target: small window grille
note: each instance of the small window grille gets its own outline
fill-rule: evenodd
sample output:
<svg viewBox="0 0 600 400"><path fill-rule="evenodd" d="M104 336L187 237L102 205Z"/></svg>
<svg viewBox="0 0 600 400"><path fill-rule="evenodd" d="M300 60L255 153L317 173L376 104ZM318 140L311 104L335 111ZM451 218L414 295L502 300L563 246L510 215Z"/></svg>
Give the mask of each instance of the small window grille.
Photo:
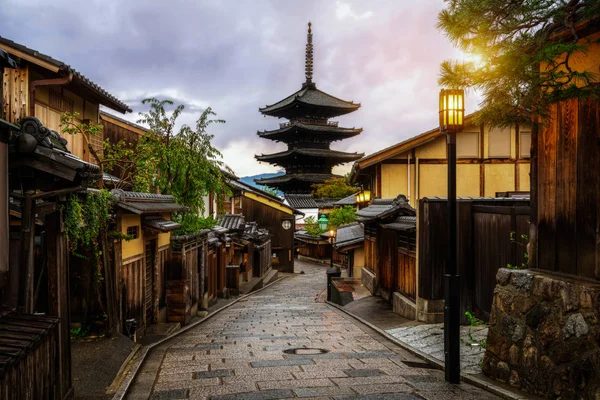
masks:
<svg viewBox="0 0 600 400"><path fill-rule="evenodd" d="M68 112L73 113L74 109L74 101L71 99L55 91L51 90L49 92L49 105L54 108L62 112Z"/></svg>
<svg viewBox="0 0 600 400"><path fill-rule="evenodd" d="M139 238L139 226L131 226L127 227L127 235L132 237L132 239L136 239Z"/></svg>

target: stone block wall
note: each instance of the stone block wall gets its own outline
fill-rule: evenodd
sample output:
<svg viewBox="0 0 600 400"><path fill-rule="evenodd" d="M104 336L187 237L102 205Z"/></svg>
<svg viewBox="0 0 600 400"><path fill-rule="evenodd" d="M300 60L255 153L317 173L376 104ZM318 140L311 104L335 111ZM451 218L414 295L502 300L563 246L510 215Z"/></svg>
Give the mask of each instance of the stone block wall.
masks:
<svg viewBox="0 0 600 400"><path fill-rule="evenodd" d="M512 270L503 268L498 271L487 341L487 348L482 367L484 374L530 393L548 398L575 399L600 399L600 282L590 281L556 275L540 270Z"/></svg>
<svg viewBox="0 0 600 400"><path fill-rule="evenodd" d="M372 295L377 295L377 289L378 291L377 282L377 278L375 274L371 271L364 267L363 267L361 276L361 280L364 287L368 289Z"/></svg>

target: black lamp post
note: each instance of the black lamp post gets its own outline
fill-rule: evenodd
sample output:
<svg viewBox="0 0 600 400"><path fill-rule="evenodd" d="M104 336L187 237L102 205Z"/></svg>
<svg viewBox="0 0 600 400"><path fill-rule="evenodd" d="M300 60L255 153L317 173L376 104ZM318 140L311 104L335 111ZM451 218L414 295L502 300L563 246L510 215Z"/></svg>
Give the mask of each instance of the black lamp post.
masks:
<svg viewBox="0 0 600 400"><path fill-rule="evenodd" d="M447 186L448 190L448 250L445 277L444 338L445 364L445 381L456 384L460 384L460 277L457 270L457 235L456 198L456 134L463 128L464 120L464 90L450 90L442 89L440 92L439 113L440 128L441 132L446 134L447 142L448 178Z"/></svg>
<svg viewBox="0 0 600 400"><path fill-rule="evenodd" d="M330 265L326 272L327 276L327 301L331 301L332 289L332 278L341 277L341 271L339 267L335 267L333 259L334 255L334 245L336 233L335 229L330 228L327 236L329 240L331 248L331 252Z"/></svg>

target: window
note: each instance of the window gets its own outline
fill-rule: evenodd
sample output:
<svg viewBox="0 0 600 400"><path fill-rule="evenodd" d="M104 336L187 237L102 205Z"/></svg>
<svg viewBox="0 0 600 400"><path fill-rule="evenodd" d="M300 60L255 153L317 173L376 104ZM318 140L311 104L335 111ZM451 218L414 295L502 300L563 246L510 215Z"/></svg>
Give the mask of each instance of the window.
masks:
<svg viewBox="0 0 600 400"><path fill-rule="evenodd" d="M479 132L461 132L457 134L456 143L456 148L457 158L479 158Z"/></svg>
<svg viewBox="0 0 600 400"><path fill-rule="evenodd" d="M136 239L139 238L139 226L128 226L127 229L126 234L132 238L132 239Z"/></svg>
<svg viewBox="0 0 600 400"><path fill-rule="evenodd" d="M53 90L49 90L49 103L50 107L62 112L68 112L73 113L74 109L74 100L71 99Z"/></svg>
<svg viewBox="0 0 600 400"><path fill-rule="evenodd" d="M491 128L488 135L488 156L491 158L511 158L511 133L510 128Z"/></svg>
<svg viewBox="0 0 600 400"><path fill-rule="evenodd" d="M519 157L522 158L530 158L531 138L531 132L527 131L522 131L521 133L520 131L519 146Z"/></svg>
<svg viewBox="0 0 600 400"><path fill-rule="evenodd" d="M283 220L282 222L282 226L285 230L289 230L290 229L292 224L291 223L289 220Z"/></svg>

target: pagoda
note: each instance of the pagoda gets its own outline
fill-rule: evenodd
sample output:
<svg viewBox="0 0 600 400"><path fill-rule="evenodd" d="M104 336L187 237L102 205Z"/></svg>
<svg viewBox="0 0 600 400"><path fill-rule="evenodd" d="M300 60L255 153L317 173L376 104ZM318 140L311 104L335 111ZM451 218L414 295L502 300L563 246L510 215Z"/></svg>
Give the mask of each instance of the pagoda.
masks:
<svg viewBox="0 0 600 400"><path fill-rule="evenodd" d="M330 149L332 142L355 136L362 132L362 128L347 128L339 127L337 122L328 119L356 111L361 104L342 100L317 89L313 80L313 53L311 23L309 21L306 49L305 74L306 80L299 91L274 104L258 109L264 115L287 119L289 121L280 124L279 129L269 131L257 132L259 137L288 144L287 150L271 154L255 155L256 160L285 168L285 175L255 180L257 184L276 188L285 193L310 193L312 185L339 176L332 174L332 168L337 165L358 160L363 157L365 153L349 153Z"/></svg>

